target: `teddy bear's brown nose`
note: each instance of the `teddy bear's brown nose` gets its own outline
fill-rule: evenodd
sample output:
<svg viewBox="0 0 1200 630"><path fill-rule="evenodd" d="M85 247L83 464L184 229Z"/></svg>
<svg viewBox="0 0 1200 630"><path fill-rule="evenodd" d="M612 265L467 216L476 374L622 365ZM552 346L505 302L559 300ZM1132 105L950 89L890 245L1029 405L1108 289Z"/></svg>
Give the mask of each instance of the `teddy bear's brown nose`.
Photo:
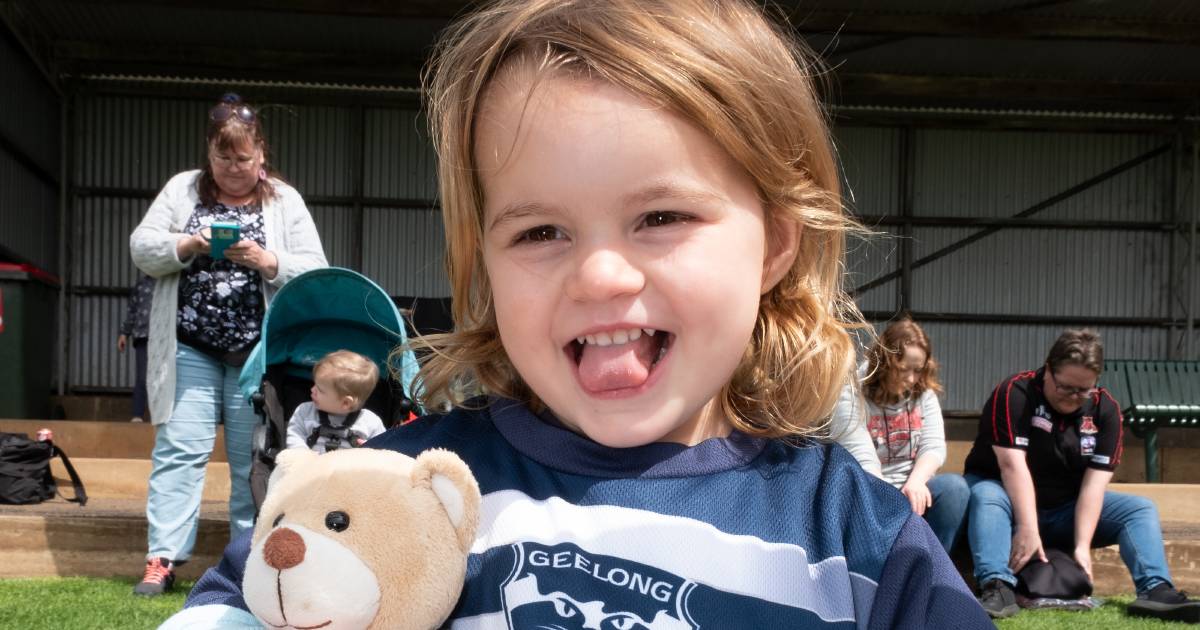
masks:
<svg viewBox="0 0 1200 630"><path fill-rule="evenodd" d="M298 565L303 562L306 551L306 547L302 538L297 532L285 527L275 530L270 534L264 547L263 555L266 563L273 568L280 570L288 569Z"/></svg>

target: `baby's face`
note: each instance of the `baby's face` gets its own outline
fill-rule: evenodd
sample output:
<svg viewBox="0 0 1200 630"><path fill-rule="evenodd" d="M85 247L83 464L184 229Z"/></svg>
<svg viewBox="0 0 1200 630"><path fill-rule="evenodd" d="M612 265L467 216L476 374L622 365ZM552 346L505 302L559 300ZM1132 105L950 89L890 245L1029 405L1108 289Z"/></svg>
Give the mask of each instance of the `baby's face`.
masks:
<svg viewBox="0 0 1200 630"><path fill-rule="evenodd" d="M314 384L310 391L310 397L315 406L320 410L329 413L340 415L348 413L351 409L347 398L338 394L329 378L322 373L318 372L314 376Z"/></svg>
<svg viewBox="0 0 1200 630"><path fill-rule="evenodd" d="M483 252L502 342L519 375L566 425L605 445L623 448L662 440L691 444L729 432L729 423L714 400L743 357L756 321L767 253L763 208L752 180L705 134L682 118L608 83L562 78L545 78L526 104L530 80L518 70L496 83L485 99L477 128L476 160L480 168L485 200Z"/></svg>

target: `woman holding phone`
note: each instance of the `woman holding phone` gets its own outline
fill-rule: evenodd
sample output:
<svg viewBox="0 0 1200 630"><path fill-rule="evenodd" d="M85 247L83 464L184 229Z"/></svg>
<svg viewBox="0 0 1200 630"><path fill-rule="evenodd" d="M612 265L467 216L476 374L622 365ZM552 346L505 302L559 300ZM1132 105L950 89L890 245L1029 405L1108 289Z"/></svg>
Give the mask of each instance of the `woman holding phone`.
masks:
<svg viewBox="0 0 1200 630"><path fill-rule="evenodd" d="M133 589L136 594L156 595L173 588L175 566L189 559L196 537L205 469L215 442L217 423L223 423L231 487L229 504L231 537L252 525L254 509L249 487L251 437L256 420L253 410L240 396L237 385L240 368L259 337L265 308L277 289L301 273L327 264L315 225L299 193L274 174L267 161L268 149L256 111L234 94L227 94L208 112L206 159L201 169L176 174L167 183L129 239L133 262L146 274L157 279L150 318L148 394L156 434L147 500L148 552L142 581ZM236 242L214 242L213 223L236 226L217 230L218 237L236 233Z"/></svg>

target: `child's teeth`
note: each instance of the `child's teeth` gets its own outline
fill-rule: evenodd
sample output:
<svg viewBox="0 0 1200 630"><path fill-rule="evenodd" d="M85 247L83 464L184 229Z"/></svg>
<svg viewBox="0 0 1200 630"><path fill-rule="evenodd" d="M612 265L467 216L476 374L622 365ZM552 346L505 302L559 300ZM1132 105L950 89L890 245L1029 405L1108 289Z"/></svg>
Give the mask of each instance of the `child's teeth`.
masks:
<svg viewBox="0 0 1200 630"><path fill-rule="evenodd" d="M619 345L638 340L644 334L652 337L656 331L649 328L636 328L627 330L616 330L608 332L602 332L581 336L576 338L577 343L583 345L587 344L600 346Z"/></svg>

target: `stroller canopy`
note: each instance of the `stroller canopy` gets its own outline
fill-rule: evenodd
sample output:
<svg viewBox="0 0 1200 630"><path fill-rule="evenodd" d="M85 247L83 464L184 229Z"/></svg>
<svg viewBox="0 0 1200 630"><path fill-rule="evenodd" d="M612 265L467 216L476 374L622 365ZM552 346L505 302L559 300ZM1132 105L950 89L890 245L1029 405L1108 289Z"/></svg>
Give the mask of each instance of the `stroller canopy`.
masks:
<svg viewBox="0 0 1200 630"><path fill-rule="evenodd" d="M246 400L257 391L269 366L284 364L298 376L311 378L311 368L325 354L340 349L356 352L375 361L383 378L389 375L389 355L395 347L406 342L405 325L398 310L386 292L367 277L348 269L331 267L309 271L291 280L276 293L264 317L260 341L252 351L240 375L239 387ZM406 350L390 360L408 397L417 398L411 388L418 369L412 351Z"/></svg>

